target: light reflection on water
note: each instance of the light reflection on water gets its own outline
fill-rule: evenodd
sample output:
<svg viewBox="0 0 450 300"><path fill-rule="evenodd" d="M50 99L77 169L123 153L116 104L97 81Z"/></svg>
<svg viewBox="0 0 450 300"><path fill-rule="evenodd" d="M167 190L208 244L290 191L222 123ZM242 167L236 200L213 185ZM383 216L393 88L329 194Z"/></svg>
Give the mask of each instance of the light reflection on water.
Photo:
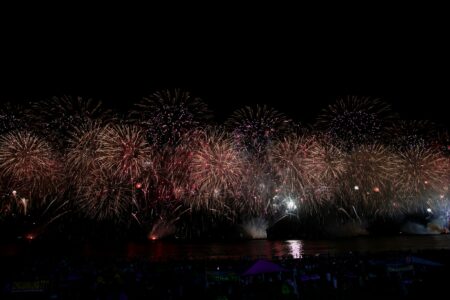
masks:
<svg viewBox="0 0 450 300"><path fill-rule="evenodd" d="M290 255L294 258L299 259L297 258L302 258L303 250L303 241L299 240L290 240L286 241L288 243L290 250Z"/></svg>
<svg viewBox="0 0 450 300"><path fill-rule="evenodd" d="M450 235L431 235L427 236L404 236L382 237L365 237L344 239L328 240L288 240L284 241L266 240L254 240L234 242L200 243L192 243L159 241L149 244L129 244L128 249L127 256L131 257L133 256L146 257L149 259L161 260L182 258L189 259L215 259L262 258L280 258L284 257L301 258L306 255L331 254L337 254L351 252L403 251L408 250L415 251L425 249L450 249Z"/></svg>

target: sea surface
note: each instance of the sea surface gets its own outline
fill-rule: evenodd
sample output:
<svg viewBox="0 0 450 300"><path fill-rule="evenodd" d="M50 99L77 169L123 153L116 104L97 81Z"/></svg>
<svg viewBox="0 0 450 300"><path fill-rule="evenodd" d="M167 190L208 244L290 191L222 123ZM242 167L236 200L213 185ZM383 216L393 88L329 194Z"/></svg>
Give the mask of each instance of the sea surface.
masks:
<svg viewBox="0 0 450 300"><path fill-rule="evenodd" d="M254 240L219 242L195 242L171 240L158 240L138 243L134 242L114 244L94 244L90 243L69 245L48 244L43 242L34 241L0 244L0 256L53 255L71 255L87 257L114 257L126 259L138 258L153 261L187 260L240 259L246 259L265 258L269 259L286 257L295 258L300 258L306 255L333 254L340 254L352 252L356 252L407 251L450 249L450 234L442 235L393 236L385 237L376 237L370 236L328 240Z"/></svg>

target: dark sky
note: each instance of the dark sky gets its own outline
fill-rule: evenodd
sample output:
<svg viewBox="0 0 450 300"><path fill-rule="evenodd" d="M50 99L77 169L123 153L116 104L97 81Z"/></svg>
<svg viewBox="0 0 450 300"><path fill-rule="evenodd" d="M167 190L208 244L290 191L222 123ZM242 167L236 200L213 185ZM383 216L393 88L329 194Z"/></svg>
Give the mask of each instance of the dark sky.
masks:
<svg viewBox="0 0 450 300"><path fill-rule="evenodd" d="M162 28L135 31L133 27L103 26L80 28L76 26L58 31L58 22L44 29L29 28L24 32L12 33L4 46L0 70L2 77L0 101L21 101L64 94L94 97L117 107L124 107L159 88L180 87L191 91L205 100L222 120L235 109L249 104L264 103L271 105L290 116L305 122L311 121L320 110L340 96L351 95L379 97L392 104L395 110L407 118L431 119L450 126L450 120L446 106L449 96L449 74L448 47L440 33L419 25L380 28L377 22L367 28L356 20L342 27L313 30L279 17L276 22L267 17L230 27L225 21L221 26L210 26L207 22L185 29L183 24L177 24L174 30Z"/></svg>

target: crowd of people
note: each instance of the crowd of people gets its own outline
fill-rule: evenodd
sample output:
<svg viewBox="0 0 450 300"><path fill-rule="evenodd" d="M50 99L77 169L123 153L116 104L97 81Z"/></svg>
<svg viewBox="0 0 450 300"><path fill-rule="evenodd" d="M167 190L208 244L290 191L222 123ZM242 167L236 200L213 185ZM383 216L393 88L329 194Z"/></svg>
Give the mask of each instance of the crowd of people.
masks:
<svg viewBox="0 0 450 300"><path fill-rule="evenodd" d="M179 260L153 261L137 257L129 258L93 256L57 255L52 254L2 255L0 276L1 292L1 299L166 299L363 299L418 299L444 291L450 264L450 252L446 250L415 251L398 252L362 253L351 252L338 255L314 255L297 258L289 257L243 257L239 259ZM281 267L284 271L274 272L264 272L248 275L244 273L259 259L269 260Z"/></svg>

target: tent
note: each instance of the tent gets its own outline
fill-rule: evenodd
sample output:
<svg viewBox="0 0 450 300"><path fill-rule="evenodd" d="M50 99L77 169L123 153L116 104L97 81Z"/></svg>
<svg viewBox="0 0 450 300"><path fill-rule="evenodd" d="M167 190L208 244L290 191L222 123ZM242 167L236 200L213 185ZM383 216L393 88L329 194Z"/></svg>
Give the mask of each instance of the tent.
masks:
<svg viewBox="0 0 450 300"><path fill-rule="evenodd" d="M409 260L410 260L412 264L417 264L431 266L440 267L438 266L443 266L443 264L429 260L425 259L415 256L410 256Z"/></svg>
<svg viewBox="0 0 450 300"><path fill-rule="evenodd" d="M283 272L290 271L272 262L265 260L258 260L247 270L242 274L244 276L261 274L268 273L279 272Z"/></svg>
<svg viewBox="0 0 450 300"><path fill-rule="evenodd" d="M443 266L443 264L429 260L425 259L415 256L408 256L406 257L401 259L379 260L369 260L369 263L373 265L386 265L392 266L397 265L395 266L404 265L422 265L440 267L438 266Z"/></svg>

